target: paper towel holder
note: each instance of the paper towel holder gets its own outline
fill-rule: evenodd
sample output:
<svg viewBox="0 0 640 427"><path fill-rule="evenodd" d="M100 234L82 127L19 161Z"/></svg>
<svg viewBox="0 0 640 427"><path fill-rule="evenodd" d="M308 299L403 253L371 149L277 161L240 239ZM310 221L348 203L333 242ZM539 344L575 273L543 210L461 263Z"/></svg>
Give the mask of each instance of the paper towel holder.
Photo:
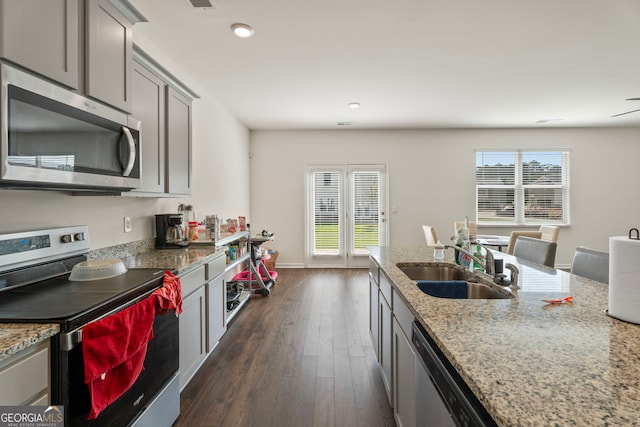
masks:
<svg viewBox="0 0 640 427"><path fill-rule="evenodd" d="M628 234L629 239L640 240L640 231L636 228L631 228L629 231L629 236ZM635 230L635 237L632 237L632 235Z"/></svg>

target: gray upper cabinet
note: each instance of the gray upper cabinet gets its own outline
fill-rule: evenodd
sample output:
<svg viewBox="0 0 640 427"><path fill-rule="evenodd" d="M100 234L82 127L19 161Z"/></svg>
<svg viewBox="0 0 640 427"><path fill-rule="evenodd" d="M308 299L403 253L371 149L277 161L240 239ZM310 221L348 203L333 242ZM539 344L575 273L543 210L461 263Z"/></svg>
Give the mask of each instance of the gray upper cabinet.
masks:
<svg viewBox="0 0 640 427"><path fill-rule="evenodd" d="M177 91L172 86L167 86L166 100L167 104L167 114L166 118L167 136L167 181L168 192L172 194L191 194L191 152L192 148L191 139L191 100Z"/></svg>
<svg viewBox="0 0 640 427"><path fill-rule="evenodd" d="M147 20L125 0L12 0L0 0L0 56L32 71L126 112L132 111L133 24Z"/></svg>
<svg viewBox="0 0 640 427"><path fill-rule="evenodd" d="M138 62L134 60L133 79L133 100L132 113L135 118L142 121L142 169L142 185L137 191L141 192L160 193L165 193L165 152L165 83L162 79Z"/></svg>
<svg viewBox="0 0 640 427"><path fill-rule="evenodd" d="M85 48L86 60L86 82L85 93L89 96L100 100L127 112L131 112L132 100L133 37L133 24L107 0L88 0L86 4L86 44Z"/></svg>
<svg viewBox="0 0 640 427"><path fill-rule="evenodd" d="M79 8L78 0L0 0L0 56L74 89L79 89L79 39L80 31Z"/></svg>

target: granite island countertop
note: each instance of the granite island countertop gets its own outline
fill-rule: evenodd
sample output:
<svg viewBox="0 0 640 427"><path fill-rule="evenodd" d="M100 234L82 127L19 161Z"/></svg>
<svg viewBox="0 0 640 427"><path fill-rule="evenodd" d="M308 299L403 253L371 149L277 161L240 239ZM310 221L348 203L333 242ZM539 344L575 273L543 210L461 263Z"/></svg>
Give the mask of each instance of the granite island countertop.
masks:
<svg viewBox="0 0 640 427"><path fill-rule="evenodd" d="M617 320L604 314L608 304L608 285L550 268L525 262L518 262L514 257L495 251L495 258L502 258L517 265L520 271L520 288L513 299L473 300L441 299L424 294L395 264L433 262L432 249L424 246L370 248L370 253L393 283L401 296L471 389L500 426L545 426L550 425L619 426L640 425L640 326ZM575 297L572 305L550 305L540 300L571 296ZM447 260L453 261L453 251L448 249Z"/></svg>

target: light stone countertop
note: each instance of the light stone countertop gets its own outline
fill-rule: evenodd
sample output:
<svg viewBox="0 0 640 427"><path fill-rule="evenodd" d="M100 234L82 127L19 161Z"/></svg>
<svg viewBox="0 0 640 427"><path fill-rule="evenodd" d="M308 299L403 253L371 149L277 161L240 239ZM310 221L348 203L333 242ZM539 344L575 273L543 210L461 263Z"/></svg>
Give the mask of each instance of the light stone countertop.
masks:
<svg viewBox="0 0 640 427"><path fill-rule="evenodd" d="M4 323L0 325L0 360L5 359L29 347L47 339L59 332L59 326L56 324L38 324Z"/></svg>
<svg viewBox="0 0 640 427"><path fill-rule="evenodd" d="M123 262L127 268L153 268L176 269L178 274L184 273L198 266L211 261L219 256L225 256L225 251L210 245L193 244L186 248L174 249L161 249L149 251L123 258Z"/></svg>
<svg viewBox="0 0 640 427"><path fill-rule="evenodd" d="M513 257L496 251L494 256L518 265L520 272L520 289L514 299L473 300L435 298L425 294L397 267L396 263L429 262L433 260L432 248L417 246L369 248L371 253L415 315L498 424L504 426L621 426L640 425L640 326L615 319L604 314L608 304L608 289L607 285L546 267L518 261ZM571 296L575 297L572 305L550 305L540 300ZM447 249L447 260L453 262L453 250Z"/></svg>

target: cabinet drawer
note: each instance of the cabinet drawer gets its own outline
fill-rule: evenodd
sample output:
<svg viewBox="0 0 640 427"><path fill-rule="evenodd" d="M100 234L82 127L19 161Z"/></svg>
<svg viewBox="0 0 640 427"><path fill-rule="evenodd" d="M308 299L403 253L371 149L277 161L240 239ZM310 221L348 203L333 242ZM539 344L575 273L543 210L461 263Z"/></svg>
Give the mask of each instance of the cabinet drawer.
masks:
<svg viewBox="0 0 640 427"><path fill-rule="evenodd" d="M226 258L224 254L223 254L206 264L206 280L211 280L223 273L226 267Z"/></svg>
<svg viewBox="0 0 640 427"><path fill-rule="evenodd" d="M201 286L205 283L205 266L200 266L195 269L185 274L180 276L182 292L183 299Z"/></svg>
<svg viewBox="0 0 640 427"><path fill-rule="evenodd" d="M385 298L389 304L391 308L393 308L392 295L392 287L391 282L384 272L380 272L379 279L379 284L380 290Z"/></svg>
<svg viewBox="0 0 640 427"><path fill-rule="evenodd" d="M394 288L393 293L393 300L394 304L393 311L396 318L405 336L410 340L412 333L412 324L414 320L414 316L396 290Z"/></svg>
<svg viewBox="0 0 640 427"><path fill-rule="evenodd" d="M0 370L0 384L12 386L0 387L0 405L22 405L30 401L43 392L48 392L49 384L49 349L48 342L35 347L27 349L4 361L4 365Z"/></svg>

